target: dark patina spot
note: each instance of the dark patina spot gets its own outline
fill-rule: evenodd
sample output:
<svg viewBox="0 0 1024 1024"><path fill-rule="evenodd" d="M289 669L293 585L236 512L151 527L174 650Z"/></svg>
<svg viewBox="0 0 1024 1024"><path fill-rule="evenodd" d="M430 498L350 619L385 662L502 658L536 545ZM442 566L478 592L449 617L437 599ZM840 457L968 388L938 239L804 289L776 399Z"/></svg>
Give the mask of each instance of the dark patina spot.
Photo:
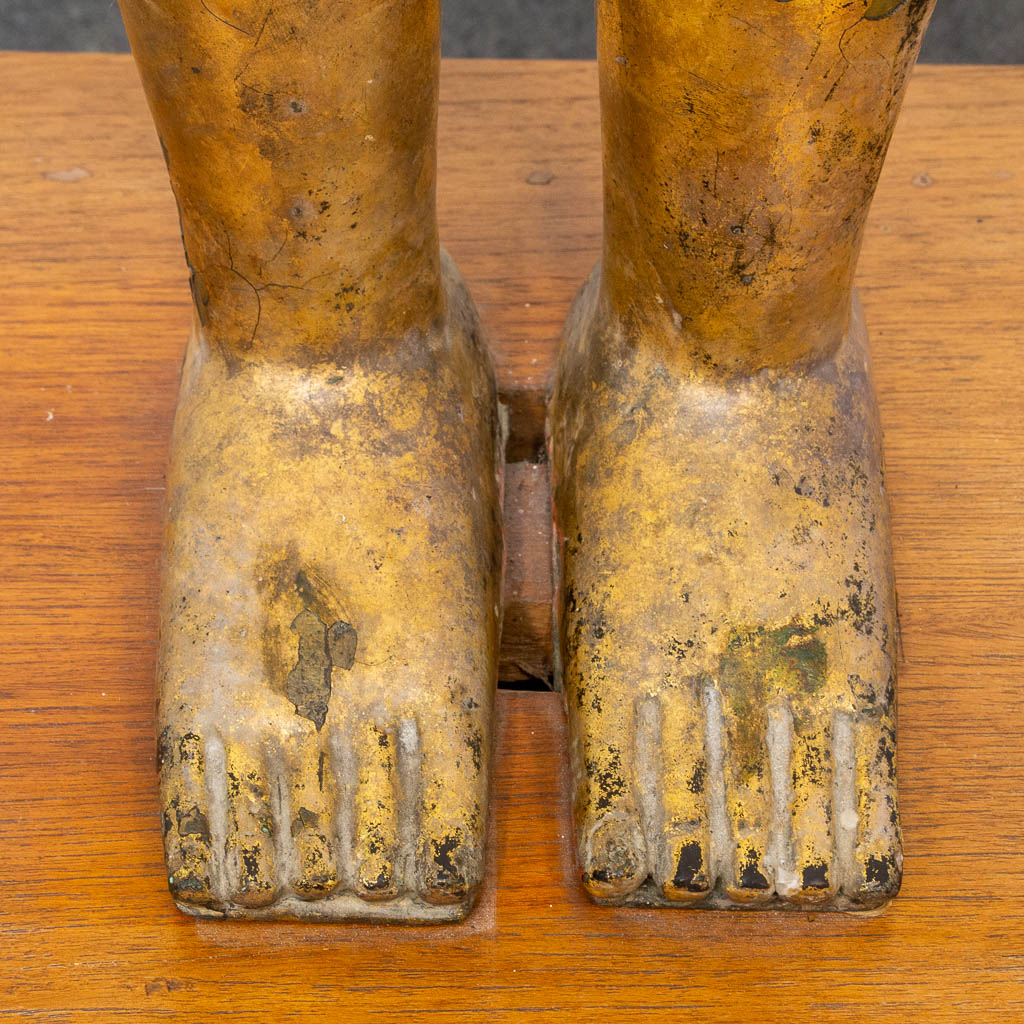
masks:
<svg viewBox="0 0 1024 1024"><path fill-rule="evenodd" d="M326 639L326 627L316 614L307 608L298 614L290 627L298 633L298 660L288 677L285 690L287 698L293 703L297 714L313 722L319 732L326 718L331 689L330 674L331 666Z"/></svg>
<svg viewBox="0 0 1024 1024"><path fill-rule="evenodd" d="M328 632L328 651L332 667L347 670L351 668L354 663L358 640L358 636L354 627L346 622L339 620L332 624Z"/></svg>
<svg viewBox="0 0 1024 1024"><path fill-rule="evenodd" d="M741 870L740 882L741 888L763 891L769 889L769 882L759 869L759 865L761 858L759 851L750 848Z"/></svg>
<svg viewBox="0 0 1024 1024"><path fill-rule="evenodd" d="M891 865L890 858L873 855L868 857L866 864L866 881L870 884L876 884L884 888L891 882Z"/></svg>
<svg viewBox="0 0 1024 1024"><path fill-rule="evenodd" d="M328 628L312 609L306 608L292 621L291 627L298 635L298 658L295 666L289 674L285 689L286 696L295 706L296 713L312 722L319 732L325 722L331 693L331 671L334 666L347 671L354 662L358 639L356 631L349 623L337 621Z"/></svg>
<svg viewBox="0 0 1024 1024"><path fill-rule="evenodd" d="M464 890L466 886L462 871L454 858L462 846L459 836L450 833L442 839L433 841L433 861L437 868L436 881L438 886L443 888L449 892L456 892Z"/></svg>
<svg viewBox="0 0 1024 1024"><path fill-rule="evenodd" d="M210 832L207 818L203 812L199 810L198 806L194 805L188 808L177 808L177 823L178 831L180 836L192 835L196 836L206 843L210 843Z"/></svg>
<svg viewBox="0 0 1024 1024"><path fill-rule="evenodd" d="M388 890L391 885L391 876L388 867L382 867L378 875L375 879L365 882L365 887L368 891L375 892L380 892Z"/></svg>
<svg viewBox="0 0 1024 1024"><path fill-rule="evenodd" d="M675 888L693 892L704 892L709 888L706 876L703 871L703 857L700 842L695 841L684 844L681 848L676 870L672 883Z"/></svg>
<svg viewBox="0 0 1024 1024"><path fill-rule="evenodd" d="M827 865L822 862L808 865L803 869L802 876L802 884L804 889L823 890L828 888L827 869Z"/></svg>
<svg viewBox="0 0 1024 1024"><path fill-rule="evenodd" d="M706 764L703 758L695 764L693 772L688 782L688 788L690 792L696 795L700 795L704 792L706 780Z"/></svg>

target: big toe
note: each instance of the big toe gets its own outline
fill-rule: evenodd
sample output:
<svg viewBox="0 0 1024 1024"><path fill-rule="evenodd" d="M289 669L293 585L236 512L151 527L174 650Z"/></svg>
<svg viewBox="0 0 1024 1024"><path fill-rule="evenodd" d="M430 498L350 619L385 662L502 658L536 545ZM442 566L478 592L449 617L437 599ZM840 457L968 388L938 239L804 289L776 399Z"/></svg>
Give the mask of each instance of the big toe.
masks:
<svg viewBox="0 0 1024 1024"><path fill-rule="evenodd" d="M629 895L641 885L647 875L646 852L644 838L638 823L629 819L619 817L602 820L592 829L581 853L582 881L588 892L597 899L614 899Z"/></svg>

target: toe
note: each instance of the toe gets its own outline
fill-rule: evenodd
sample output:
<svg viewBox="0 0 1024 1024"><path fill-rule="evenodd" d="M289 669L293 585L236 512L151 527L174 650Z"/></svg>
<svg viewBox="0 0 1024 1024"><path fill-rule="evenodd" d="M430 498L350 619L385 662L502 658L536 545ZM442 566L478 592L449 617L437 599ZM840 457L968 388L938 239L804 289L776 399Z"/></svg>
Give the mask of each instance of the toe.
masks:
<svg viewBox="0 0 1024 1024"><path fill-rule="evenodd" d="M750 904L768 901L774 894L772 876L765 862L765 845L761 834L740 839L735 846L733 861L731 865L732 873L725 887L726 894L735 902Z"/></svg>
<svg viewBox="0 0 1024 1024"><path fill-rule="evenodd" d="M857 908L868 909L883 906L899 892L902 876L902 847L896 788L895 739L893 724L889 715L844 717L837 724L838 804L840 832L839 860L843 876L841 890Z"/></svg>
<svg viewBox="0 0 1024 1024"><path fill-rule="evenodd" d="M268 779L264 760L258 746L250 741L230 741L225 749L228 815L227 863L233 902L248 908L265 907L275 899L275 826L270 804Z"/></svg>
<svg viewBox="0 0 1024 1024"><path fill-rule="evenodd" d="M722 704L724 718L723 755L726 810L731 839L722 872L724 892L736 903L753 904L769 901L774 895L774 874L768 863L769 833L771 805L770 769L767 742L767 715L762 702L748 702L736 699L736 694L727 692Z"/></svg>
<svg viewBox="0 0 1024 1024"><path fill-rule="evenodd" d="M391 899L397 894L396 859L398 843L398 792L397 747L394 732L372 722L362 722L353 727L355 753L358 765L355 805L353 852L354 886L358 896L371 901Z"/></svg>
<svg viewBox="0 0 1024 1024"><path fill-rule="evenodd" d="M209 798L206 785L206 754L200 734L194 731L177 732L169 726L161 732L157 752L163 808L164 852L167 865L167 881L176 902L205 907L213 902Z"/></svg>
<svg viewBox="0 0 1024 1024"><path fill-rule="evenodd" d="M665 898L674 902L692 902L706 897L713 884L709 864L710 841L707 794L707 761L705 745L705 717L697 682L667 691L661 702L660 770L664 819L663 844L654 872L654 879Z"/></svg>
<svg viewBox="0 0 1024 1024"><path fill-rule="evenodd" d="M645 719L655 705L646 699L635 701L622 696L623 687L616 688L604 680L592 677L581 661L568 662L566 676L566 699L577 764L583 767L578 774L575 806L579 859L582 882L590 895L597 899L621 899L636 891L649 875L648 852L641 825L642 820L637 777L638 761L637 734L638 718ZM645 742L651 740L652 722L642 721ZM652 750L645 750L645 761L652 756Z"/></svg>
<svg viewBox="0 0 1024 1024"><path fill-rule="evenodd" d="M427 902L438 905L463 904L468 911L483 879L486 818L487 770L490 757L490 731L487 725L489 713L486 700L468 699L464 694L454 693L447 715L419 721L415 743L420 752L414 772L420 792L420 837L417 854L422 882L422 895Z"/></svg>
<svg viewBox="0 0 1024 1024"><path fill-rule="evenodd" d="M455 828L441 835L433 834L424 836L421 854L424 866L424 896L428 902L440 905L457 903L471 899L480 881L478 847L473 837L467 836L461 828Z"/></svg>
<svg viewBox="0 0 1024 1024"><path fill-rule="evenodd" d="M338 879L334 854L321 816L305 807L300 807L292 822L292 833L296 856L296 873L291 882L296 894L302 899L313 900L325 898L335 889Z"/></svg>
<svg viewBox="0 0 1024 1024"><path fill-rule="evenodd" d="M788 773L792 786L791 813L793 872L783 881L781 870L776 884L779 895L798 903L813 904L829 902L838 888L834 870L833 805L834 776L833 761L832 716L829 712L797 703L792 712L792 741Z"/></svg>
<svg viewBox="0 0 1024 1024"><path fill-rule="evenodd" d="M641 829L636 820L616 817L600 821L585 842L581 857L582 881L589 894L598 899L615 899L624 897L636 891L647 877L646 847Z"/></svg>
<svg viewBox="0 0 1024 1024"><path fill-rule="evenodd" d="M330 894L336 886L338 879L335 855L332 847L333 817L332 811L336 796L333 771L328 753L319 736L310 729L308 734L301 737L289 753L288 761L290 833L293 849L290 884L301 899L320 899Z"/></svg>
<svg viewBox="0 0 1024 1024"><path fill-rule="evenodd" d="M168 725L161 733L158 744L158 763L160 774L164 844L169 887L176 901L187 905L204 906L212 903L210 811L205 779L206 760L204 746L198 733L190 730L178 732Z"/></svg>

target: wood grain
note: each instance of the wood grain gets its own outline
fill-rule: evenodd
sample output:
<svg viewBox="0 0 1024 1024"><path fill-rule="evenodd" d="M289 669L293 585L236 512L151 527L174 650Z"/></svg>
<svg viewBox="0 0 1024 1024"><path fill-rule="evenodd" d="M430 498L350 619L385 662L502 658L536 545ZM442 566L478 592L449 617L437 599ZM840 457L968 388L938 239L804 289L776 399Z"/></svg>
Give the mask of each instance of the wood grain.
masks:
<svg viewBox="0 0 1024 1024"><path fill-rule="evenodd" d="M564 725L558 694L501 694L491 870L482 903L464 926L426 929L194 922L173 909L163 879L152 742L156 578L165 451L189 306L173 201L133 68L125 56L5 55L0 60L5 115L0 122L0 371L0 1017L42 1020L488 1020L1024 1021L1024 338L1024 69L922 68L915 76L872 213L860 272L885 426L905 655L901 685L901 776L907 859L903 895L880 918L610 910L590 906L575 881L563 763ZM541 395L567 305L598 253L600 177L595 73L592 64L449 62L443 80L440 159L442 233L488 318L505 396L513 406L513 462L535 458L542 443ZM546 584L519 521L518 573L537 603Z"/></svg>

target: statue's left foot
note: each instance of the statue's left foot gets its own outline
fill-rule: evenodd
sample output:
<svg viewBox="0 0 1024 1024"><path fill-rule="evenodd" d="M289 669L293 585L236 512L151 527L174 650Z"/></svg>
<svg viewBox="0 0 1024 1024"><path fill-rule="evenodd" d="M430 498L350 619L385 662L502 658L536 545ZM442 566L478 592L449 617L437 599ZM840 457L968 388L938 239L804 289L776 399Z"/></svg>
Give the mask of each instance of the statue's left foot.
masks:
<svg viewBox="0 0 1024 1024"><path fill-rule="evenodd" d="M572 316L550 423L563 574L560 616L562 662L575 768L577 841L583 884L597 901L629 905L781 906L865 910L884 905L899 889L902 861L895 781L895 609L878 425L867 374L864 329L859 310L837 355L794 377L771 371L725 383L675 371L642 343L625 345L600 319L595 274Z"/></svg>

